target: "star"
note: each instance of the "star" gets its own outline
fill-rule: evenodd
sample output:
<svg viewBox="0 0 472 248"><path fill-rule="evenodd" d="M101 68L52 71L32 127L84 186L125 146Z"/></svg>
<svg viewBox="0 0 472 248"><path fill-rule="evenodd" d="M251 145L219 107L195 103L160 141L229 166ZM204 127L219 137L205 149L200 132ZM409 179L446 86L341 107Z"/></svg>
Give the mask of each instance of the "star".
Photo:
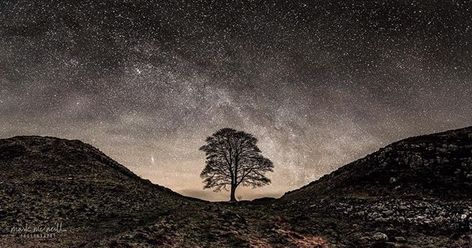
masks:
<svg viewBox="0 0 472 248"><path fill-rule="evenodd" d="M227 127L245 131L257 137L263 154L274 162L274 172L269 176L274 182L259 192L247 190L242 196L247 200L262 195L279 196L287 191L304 185L391 142L410 136L468 126L472 124L472 41L472 14L467 1L443 1L440 6L419 1L356 0L336 1L283 1L257 5L253 1L219 3L203 1L174 1L165 5L158 1L134 1L131 8L129 1L19 1L5 0L0 5L0 137L5 138L21 134L44 135L83 140L97 147L132 170L156 183L181 192L195 192L209 200L226 199L225 194L203 193L200 173L204 165L204 156L198 149L207 137L220 128ZM158 174L151 165L160 165Z"/></svg>

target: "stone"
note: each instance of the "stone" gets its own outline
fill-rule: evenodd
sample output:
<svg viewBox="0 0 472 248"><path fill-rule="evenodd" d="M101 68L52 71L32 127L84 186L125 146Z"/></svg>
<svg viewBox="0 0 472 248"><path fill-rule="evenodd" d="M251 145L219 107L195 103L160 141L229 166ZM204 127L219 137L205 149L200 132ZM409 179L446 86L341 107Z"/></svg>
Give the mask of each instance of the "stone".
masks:
<svg viewBox="0 0 472 248"><path fill-rule="evenodd" d="M378 242L385 241L389 240L388 239L388 237L385 233L379 232L377 232L372 235L372 239Z"/></svg>

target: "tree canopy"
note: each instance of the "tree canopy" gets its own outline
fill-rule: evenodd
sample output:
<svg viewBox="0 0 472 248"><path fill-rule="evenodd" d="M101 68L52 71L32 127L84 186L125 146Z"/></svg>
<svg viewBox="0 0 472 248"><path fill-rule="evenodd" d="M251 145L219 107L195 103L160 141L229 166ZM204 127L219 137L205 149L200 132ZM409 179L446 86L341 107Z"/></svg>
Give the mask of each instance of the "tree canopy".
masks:
<svg viewBox="0 0 472 248"><path fill-rule="evenodd" d="M199 148L206 153L206 163L205 167L201 173L201 177L204 178L204 189L213 188L215 191L230 190L230 201L236 201L235 194L236 188L241 185L244 186L260 187L271 183L271 180L265 176L265 173L273 171L273 163L262 155L260 150L256 144L258 140L251 134L229 128L224 128L219 130L206 139L206 144Z"/></svg>

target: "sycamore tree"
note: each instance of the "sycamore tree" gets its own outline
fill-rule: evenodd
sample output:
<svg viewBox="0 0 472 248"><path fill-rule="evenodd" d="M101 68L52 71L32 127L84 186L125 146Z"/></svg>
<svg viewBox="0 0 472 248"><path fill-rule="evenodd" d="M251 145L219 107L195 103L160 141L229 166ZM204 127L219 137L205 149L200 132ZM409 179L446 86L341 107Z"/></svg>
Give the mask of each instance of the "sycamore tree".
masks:
<svg viewBox="0 0 472 248"><path fill-rule="evenodd" d="M204 189L208 189L212 188L216 191L226 190L230 192L230 202L236 201L235 194L237 187L241 185L246 186L259 187L270 184L270 179L265 176L265 172L273 172L273 163L268 159L262 156L260 149L256 146L257 140L252 134L228 128L224 128L216 132L206 139L206 144L199 148L206 153L206 163L205 167L201 173L201 176L204 180Z"/></svg>

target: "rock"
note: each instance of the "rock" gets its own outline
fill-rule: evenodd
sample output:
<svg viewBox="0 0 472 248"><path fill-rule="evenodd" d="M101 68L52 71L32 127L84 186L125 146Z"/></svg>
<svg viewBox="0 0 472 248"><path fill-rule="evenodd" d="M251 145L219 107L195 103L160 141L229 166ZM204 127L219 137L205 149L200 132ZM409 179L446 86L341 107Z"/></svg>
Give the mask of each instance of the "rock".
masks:
<svg viewBox="0 0 472 248"><path fill-rule="evenodd" d="M384 242L388 240L388 236L384 233L380 232L377 232L372 235L372 239L377 242Z"/></svg>
<svg viewBox="0 0 472 248"><path fill-rule="evenodd" d="M405 238L401 236L396 236L398 237L394 237L394 241L398 242L399 243L405 243L406 241L406 239Z"/></svg>

